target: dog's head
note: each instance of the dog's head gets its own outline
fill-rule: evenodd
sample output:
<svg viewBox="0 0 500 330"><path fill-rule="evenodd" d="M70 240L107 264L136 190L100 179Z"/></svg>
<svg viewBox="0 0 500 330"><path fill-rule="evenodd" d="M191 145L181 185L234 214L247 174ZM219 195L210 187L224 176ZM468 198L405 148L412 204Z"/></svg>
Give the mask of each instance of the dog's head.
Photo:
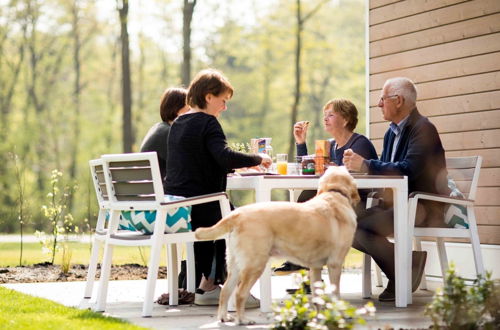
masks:
<svg viewBox="0 0 500 330"><path fill-rule="evenodd" d="M360 200L356 184L353 178L345 167L346 166L330 166L324 174L319 180L318 195L325 192L332 191L337 191L341 193L347 197L352 205L355 206Z"/></svg>

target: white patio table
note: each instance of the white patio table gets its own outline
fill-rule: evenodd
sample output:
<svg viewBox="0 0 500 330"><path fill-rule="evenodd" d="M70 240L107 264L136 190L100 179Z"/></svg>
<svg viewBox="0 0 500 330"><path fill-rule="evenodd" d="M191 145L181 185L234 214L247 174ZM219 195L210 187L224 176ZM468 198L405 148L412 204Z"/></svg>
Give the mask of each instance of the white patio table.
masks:
<svg viewBox="0 0 500 330"><path fill-rule="evenodd" d="M394 202L394 241L395 247L396 307L405 307L412 302L411 287L411 254L412 248L411 244L412 240L409 236L407 223L408 213L408 185L406 176L384 176L362 175L353 175L359 189L382 188L388 188L393 190ZM256 175L254 176L229 176L227 182L227 190L255 190L255 202L265 202L271 200L271 190L276 189L300 190L307 189L317 189L319 177L308 175L295 176L283 175ZM271 312L271 267L267 267L260 278L261 312Z"/></svg>

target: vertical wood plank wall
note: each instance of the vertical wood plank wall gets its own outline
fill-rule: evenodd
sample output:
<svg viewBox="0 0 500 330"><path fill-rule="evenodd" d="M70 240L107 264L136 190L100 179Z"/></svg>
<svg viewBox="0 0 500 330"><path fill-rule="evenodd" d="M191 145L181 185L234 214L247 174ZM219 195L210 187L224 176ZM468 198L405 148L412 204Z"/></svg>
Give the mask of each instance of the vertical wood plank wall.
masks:
<svg viewBox="0 0 500 330"><path fill-rule="evenodd" d="M481 155L483 160L476 203L476 212L482 244L500 244L500 0L369 0L369 106L370 136L380 155L383 136L389 124L384 121L377 103L384 81L390 77L404 76L413 80L417 85L418 95L417 105L420 112L429 118L437 127L446 151L446 156Z"/></svg>

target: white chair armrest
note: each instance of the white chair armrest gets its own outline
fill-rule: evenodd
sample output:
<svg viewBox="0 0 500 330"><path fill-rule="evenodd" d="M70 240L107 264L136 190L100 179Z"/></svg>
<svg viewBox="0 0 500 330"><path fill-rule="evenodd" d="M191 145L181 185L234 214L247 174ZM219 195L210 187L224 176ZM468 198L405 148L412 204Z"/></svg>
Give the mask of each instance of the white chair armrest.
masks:
<svg viewBox="0 0 500 330"><path fill-rule="evenodd" d="M451 204L456 204L468 206L472 206L474 204L474 200L459 198L442 195L435 194L422 192L414 192L409 195L409 199L419 200L429 200L434 201Z"/></svg>
<svg viewBox="0 0 500 330"><path fill-rule="evenodd" d="M200 204L216 201L224 200L224 199L228 200L228 196L224 191L219 193L215 193L202 195L191 197L186 198L175 201L162 202L161 205L164 206L174 206L178 207L195 205Z"/></svg>

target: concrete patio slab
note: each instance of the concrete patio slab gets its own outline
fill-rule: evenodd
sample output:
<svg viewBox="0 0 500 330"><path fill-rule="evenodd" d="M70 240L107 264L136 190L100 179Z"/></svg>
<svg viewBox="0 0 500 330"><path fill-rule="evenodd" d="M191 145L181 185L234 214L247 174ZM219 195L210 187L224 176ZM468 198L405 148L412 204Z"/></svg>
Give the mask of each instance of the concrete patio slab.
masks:
<svg viewBox="0 0 500 330"><path fill-rule="evenodd" d="M106 310L107 315L124 319L134 324L153 329L219 329L223 328L240 329L259 329L270 328L272 321L272 314L263 314L257 309L247 310L247 316L258 324L250 326L238 326L233 323L220 324L216 318L217 306L204 306L188 305L172 306L154 305L152 318L141 318L142 303L146 281L141 279L135 281L111 281L109 285L108 303ZM414 294L413 304L406 308L396 308L393 303L380 303L375 299L382 288L374 288L373 301L377 309L376 316L372 318L367 318L368 322L366 326L356 328L370 328L421 329L428 328L431 323L429 318L423 315L423 310L432 297L433 291L419 291ZM31 283L3 284L3 286L27 294L52 300L67 306L82 308L90 308L95 302L97 282L92 299L82 299L85 282L57 282L55 283ZM343 272L341 283L341 298L358 307L363 306L368 300L360 298L362 278L359 271ZM295 287L293 276L272 276L273 301L278 304L288 297L285 288ZM155 297L166 291L167 284L166 280L159 280L157 286ZM256 297L260 296L258 286L254 286L252 292ZM328 282L326 273L323 278Z"/></svg>

